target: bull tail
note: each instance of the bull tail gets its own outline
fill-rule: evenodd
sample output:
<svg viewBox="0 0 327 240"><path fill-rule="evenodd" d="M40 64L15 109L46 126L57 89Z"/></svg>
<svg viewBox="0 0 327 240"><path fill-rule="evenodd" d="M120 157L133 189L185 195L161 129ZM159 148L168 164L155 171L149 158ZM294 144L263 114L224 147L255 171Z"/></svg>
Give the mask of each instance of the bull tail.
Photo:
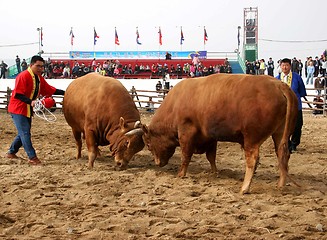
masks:
<svg viewBox="0 0 327 240"><path fill-rule="evenodd" d="M294 130L294 129L296 118L297 111L293 111L293 107L297 109L297 99L291 89L285 84L281 84L280 89L287 101L286 115L285 122L284 130L283 134L282 139L279 146L278 147L279 168L281 172L280 173L280 178L278 186L281 187L285 185L286 176L292 183L299 187L301 186L298 184L289 176L288 171L288 163L290 155L289 147L288 145L290 136Z"/></svg>

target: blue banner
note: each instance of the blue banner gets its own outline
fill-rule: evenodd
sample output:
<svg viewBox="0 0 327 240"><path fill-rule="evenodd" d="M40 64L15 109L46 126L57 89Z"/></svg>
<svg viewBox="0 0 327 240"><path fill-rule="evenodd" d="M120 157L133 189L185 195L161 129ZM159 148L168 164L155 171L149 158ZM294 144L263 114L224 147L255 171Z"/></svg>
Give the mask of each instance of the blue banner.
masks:
<svg viewBox="0 0 327 240"><path fill-rule="evenodd" d="M166 56L167 51L95 51L97 52L89 51L70 51L68 56L72 59L94 59L92 58L101 59L165 59L165 54ZM170 51L172 58L181 59L192 59L194 55L198 55L199 59L207 59L207 51Z"/></svg>

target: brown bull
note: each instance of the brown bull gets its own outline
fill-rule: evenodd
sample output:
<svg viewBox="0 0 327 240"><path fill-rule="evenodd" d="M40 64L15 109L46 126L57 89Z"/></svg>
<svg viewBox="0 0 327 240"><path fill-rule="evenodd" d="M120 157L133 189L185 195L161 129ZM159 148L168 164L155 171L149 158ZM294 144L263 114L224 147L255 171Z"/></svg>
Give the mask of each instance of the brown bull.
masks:
<svg viewBox="0 0 327 240"><path fill-rule="evenodd" d="M115 158L116 165L124 170L134 154L142 150L144 146L140 121L140 114L128 92L122 84L118 80L111 78L102 76L96 73L90 73L71 82L65 93L63 104L63 110L66 121L71 126L77 146L77 159L81 157L82 140L80 136L84 135L88 151L88 165L91 169L99 152L98 146L104 146L108 145Z"/></svg>
<svg viewBox="0 0 327 240"><path fill-rule="evenodd" d="M182 155L180 171L178 175L182 177L186 175L187 168L194 153L200 154L205 153L213 172L217 172L215 160L216 156L217 141L238 142L245 151L246 165L245 177L241 190L242 194L249 192L251 182L259 157L259 148L268 137L272 136L278 160L280 172L279 187L284 186L288 172L288 163L290 155L288 148L288 140L294 129L297 113L297 98L290 88L286 84L268 76L261 76L226 74L215 74L207 77L182 80L170 91L153 117L148 127L143 125L145 143L154 156L155 163L160 166L165 166L174 153L176 147L180 146Z"/></svg>

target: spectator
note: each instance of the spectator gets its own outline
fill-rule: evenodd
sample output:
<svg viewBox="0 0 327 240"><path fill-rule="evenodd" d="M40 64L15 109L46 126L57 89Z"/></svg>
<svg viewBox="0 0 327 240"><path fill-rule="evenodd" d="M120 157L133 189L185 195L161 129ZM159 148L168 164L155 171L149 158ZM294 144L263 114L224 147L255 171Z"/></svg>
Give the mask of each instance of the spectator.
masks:
<svg viewBox="0 0 327 240"><path fill-rule="evenodd" d="M254 64L255 74L255 75L259 75L260 64L259 60L256 60Z"/></svg>
<svg viewBox="0 0 327 240"><path fill-rule="evenodd" d="M17 69L17 72L20 73L21 71L21 61L18 55L17 55L15 60Z"/></svg>
<svg viewBox="0 0 327 240"><path fill-rule="evenodd" d="M321 95L321 89L324 88L325 83L325 79L322 77L321 79L321 75L317 75L319 76L315 79L314 83L314 87L316 90L318 95Z"/></svg>
<svg viewBox="0 0 327 240"><path fill-rule="evenodd" d="M221 65L219 69L219 73L226 73L226 67L223 63L223 65Z"/></svg>
<svg viewBox="0 0 327 240"><path fill-rule="evenodd" d="M21 70L23 71L27 69L28 67L27 63L25 59L23 59L21 65Z"/></svg>
<svg viewBox="0 0 327 240"><path fill-rule="evenodd" d="M227 57L226 59L225 57L224 64L226 66L230 65L230 63Z"/></svg>
<svg viewBox="0 0 327 240"><path fill-rule="evenodd" d="M294 72L298 73L298 59L297 61L296 57L294 57L291 63L291 71Z"/></svg>
<svg viewBox="0 0 327 240"><path fill-rule="evenodd" d="M185 63L183 67L183 70L184 74L188 75L190 72L190 64L189 63Z"/></svg>
<svg viewBox="0 0 327 240"><path fill-rule="evenodd" d="M265 74L266 66L265 61L266 60L262 59L260 61L259 71L259 75L264 75Z"/></svg>
<svg viewBox="0 0 327 240"><path fill-rule="evenodd" d="M298 61L298 74L302 77L303 64L300 58Z"/></svg>
<svg viewBox="0 0 327 240"><path fill-rule="evenodd" d="M156 66L153 62L151 69L152 75L157 75L158 72L157 65Z"/></svg>
<svg viewBox="0 0 327 240"><path fill-rule="evenodd" d="M313 61L310 61L308 66L307 69L307 76L306 85L308 85L309 84L309 80L311 85L312 83L313 85L313 80L315 69Z"/></svg>
<svg viewBox="0 0 327 240"><path fill-rule="evenodd" d="M181 79L182 78L183 70L180 64L177 64L177 68L176 71L178 80L179 79Z"/></svg>
<svg viewBox="0 0 327 240"><path fill-rule="evenodd" d="M171 60L172 55L168 52L166 52L165 59L167 60Z"/></svg>
<svg viewBox="0 0 327 240"><path fill-rule="evenodd" d="M326 72L327 66L326 56L323 55L321 61L320 59L321 65L321 73L324 78L326 76Z"/></svg>
<svg viewBox="0 0 327 240"><path fill-rule="evenodd" d="M0 76L0 80L2 78L6 78L6 74L8 65L2 60L0 66L0 73L1 71Z"/></svg>
<svg viewBox="0 0 327 240"><path fill-rule="evenodd" d="M138 64L135 64L134 69L134 74L139 74L140 70L140 68Z"/></svg>
<svg viewBox="0 0 327 240"><path fill-rule="evenodd" d="M117 76L121 73L120 72L118 68L118 66L116 66L113 73L113 76Z"/></svg>
<svg viewBox="0 0 327 240"><path fill-rule="evenodd" d="M94 72L95 71L97 67L96 58L93 58L91 65L90 71Z"/></svg>
<svg viewBox="0 0 327 240"><path fill-rule="evenodd" d="M226 73L232 74L230 73L232 73L232 69L231 65L227 65L226 69Z"/></svg>
<svg viewBox="0 0 327 240"><path fill-rule="evenodd" d="M208 71L207 67L203 67L203 76L208 76L209 74L208 75Z"/></svg>
<svg viewBox="0 0 327 240"><path fill-rule="evenodd" d="M63 70L62 75L63 78L70 78L70 69L69 64L66 64Z"/></svg>
<svg viewBox="0 0 327 240"><path fill-rule="evenodd" d="M281 62L281 69L282 71L280 75L276 76L277 79L279 79L287 84L293 91L297 97L298 101L298 113L296 121L295 128L290 140L289 141L289 148L290 152L295 151L297 147L300 143L301 137L302 132L303 120L302 106L301 97L305 97L307 95L305 87L302 78L295 72L291 72L291 60L287 58L284 58Z"/></svg>
<svg viewBox="0 0 327 240"><path fill-rule="evenodd" d="M176 72L176 70L173 64L171 64L170 67L170 75L173 76L174 76L174 75Z"/></svg>
<svg viewBox="0 0 327 240"><path fill-rule="evenodd" d="M208 69L208 75L214 74L214 69L212 65L210 65Z"/></svg>
<svg viewBox="0 0 327 240"><path fill-rule="evenodd" d="M193 57L192 62L195 67L196 67L200 64L200 60L198 56L198 54L195 54Z"/></svg>
<svg viewBox="0 0 327 240"><path fill-rule="evenodd" d="M314 65L313 63L314 67L315 70L314 71L314 77L317 77L319 73L320 69L320 61L318 56L316 56L314 62L313 60Z"/></svg>
<svg viewBox="0 0 327 240"><path fill-rule="evenodd" d="M102 66L105 71L105 75L109 74L108 73L108 71L109 65L107 60L103 61L103 62Z"/></svg>
<svg viewBox="0 0 327 240"><path fill-rule="evenodd" d="M79 73L80 67L78 62L75 62L75 64L72 70L72 78L74 78L78 77Z"/></svg>
<svg viewBox="0 0 327 240"><path fill-rule="evenodd" d="M267 63L268 67L268 75L270 76L274 76L274 62L271 57L270 57Z"/></svg>
<svg viewBox="0 0 327 240"><path fill-rule="evenodd" d="M281 68L281 60L278 60L277 65L277 71L278 75L280 75L282 71Z"/></svg>
<svg viewBox="0 0 327 240"><path fill-rule="evenodd" d="M132 96L131 96L134 101L134 97L137 96L136 90L134 86L133 85L130 91ZM137 98L138 100L138 97Z"/></svg>
<svg viewBox="0 0 327 240"><path fill-rule="evenodd" d="M323 114L323 99L321 99L320 95L317 95L313 100L314 103L312 104L314 105L316 109L313 110L313 114L315 115L319 114Z"/></svg>
<svg viewBox="0 0 327 240"><path fill-rule="evenodd" d="M307 79L307 68L309 65L310 61L312 61L312 57L310 56L311 57L307 57L307 58L304 65L305 69L305 76Z"/></svg>
<svg viewBox="0 0 327 240"><path fill-rule="evenodd" d="M106 76L106 70L102 67L101 66L99 73L100 75L105 76Z"/></svg>
<svg viewBox="0 0 327 240"><path fill-rule="evenodd" d="M149 96L148 105L146 105L147 110L146 111L150 112L154 112L154 103L151 96L150 98Z"/></svg>
<svg viewBox="0 0 327 240"><path fill-rule="evenodd" d="M162 85L161 81L158 81L156 85L156 91L161 91L162 89Z"/></svg>
<svg viewBox="0 0 327 240"><path fill-rule="evenodd" d="M254 74L254 68L253 63L249 62L251 61L246 60L245 64L246 66L246 74Z"/></svg>

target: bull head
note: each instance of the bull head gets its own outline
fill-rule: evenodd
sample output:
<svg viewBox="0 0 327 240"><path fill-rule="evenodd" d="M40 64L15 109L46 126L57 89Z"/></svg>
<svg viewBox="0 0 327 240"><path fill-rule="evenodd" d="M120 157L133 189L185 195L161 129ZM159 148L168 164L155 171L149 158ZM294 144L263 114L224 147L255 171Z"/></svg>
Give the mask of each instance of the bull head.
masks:
<svg viewBox="0 0 327 240"><path fill-rule="evenodd" d="M121 117L120 120L119 124L120 128L120 135L119 139L115 140L118 142L117 147L115 150L115 161L119 169L125 169L127 166L129 162L134 156L137 152L141 151L144 147L144 143L142 138L143 132L141 128L140 129L141 123L142 122L138 121L137 121L132 125L125 122L124 118Z"/></svg>
<svg viewBox="0 0 327 240"><path fill-rule="evenodd" d="M144 142L148 149L152 154L153 155L155 164L161 167L165 166L174 153L175 152L176 144L173 142L168 139L170 138L166 138L167 136L160 134L155 134L148 126L144 125L142 125L142 130L144 133L142 137Z"/></svg>

